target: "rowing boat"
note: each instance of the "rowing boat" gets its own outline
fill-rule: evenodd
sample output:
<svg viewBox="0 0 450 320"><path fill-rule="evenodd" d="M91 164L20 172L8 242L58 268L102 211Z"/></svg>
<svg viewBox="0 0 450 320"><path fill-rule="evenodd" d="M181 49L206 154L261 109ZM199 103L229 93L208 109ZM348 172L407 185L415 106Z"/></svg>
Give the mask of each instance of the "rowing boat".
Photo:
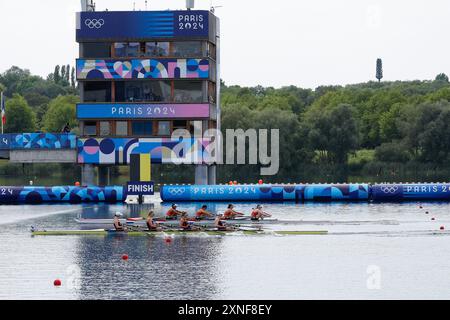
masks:
<svg viewBox="0 0 450 320"><path fill-rule="evenodd" d="M32 231L32 235L37 236L56 236L79 235L106 236L112 235L135 236L149 236L161 234L180 235L198 234L217 235L224 235L238 232L247 235L298 235L325 235L329 232L322 230L314 231L281 231L259 230L250 230L246 229L244 230L230 231L208 230L198 230L200 231L193 230L185 231L187 230L176 229L160 231L130 231L126 232L113 230L97 229L93 230L52 230Z"/></svg>
<svg viewBox="0 0 450 320"><path fill-rule="evenodd" d="M239 218L227 220L223 220L228 224L232 225L239 224L262 224L285 223L277 219L267 219L255 221L251 220L248 216L244 218ZM80 224L87 225L112 225L115 221L112 219L96 219L76 218L75 221ZM130 218L132 219L120 219L120 223L124 224L138 226L146 226L146 221L142 219ZM162 225L171 226L179 224L179 220L155 219L154 218L154 222ZM213 225L215 220L216 219L205 219L199 220L191 219L189 222L196 225L200 224L205 225Z"/></svg>
<svg viewBox="0 0 450 320"><path fill-rule="evenodd" d="M345 221L315 220L280 220L271 218L267 218L263 220L253 221L247 217L239 218L227 220L223 220L226 224L234 226L275 224L280 225L399 225L399 222L395 220L384 220L362 221L357 220L353 221ZM79 224L86 225L106 226L113 224L113 219L94 219L78 218L74 220ZM146 221L141 218L129 218L127 219L120 219L120 222L129 226L146 226ZM177 227L179 224L179 220L167 220L163 218L154 219L154 222L167 227ZM214 223L214 219L208 219L198 220L192 219L189 223L202 227L211 227Z"/></svg>

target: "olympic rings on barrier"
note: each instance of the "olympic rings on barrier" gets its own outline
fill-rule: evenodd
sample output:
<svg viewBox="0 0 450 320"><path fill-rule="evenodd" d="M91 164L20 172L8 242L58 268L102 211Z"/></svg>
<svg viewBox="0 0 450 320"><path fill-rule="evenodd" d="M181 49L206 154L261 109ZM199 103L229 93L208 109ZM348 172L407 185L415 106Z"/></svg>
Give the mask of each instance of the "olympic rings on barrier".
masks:
<svg viewBox="0 0 450 320"><path fill-rule="evenodd" d="M386 194L393 194L397 192L399 188L397 187L399 186L383 186L379 188L381 189L380 190Z"/></svg>
<svg viewBox="0 0 450 320"><path fill-rule="evenodd" d="M100 29L105 23L104 19L86 19L85 21L85 25L91 29L97 28L95 29Z"/></svg>
<svg viewBox="0 0 450 320"><path fill-rule="evenodd" d="M186 189L184 188L168 188L168 192L172 195L183 195L181 194L185 193Z"/></svg>

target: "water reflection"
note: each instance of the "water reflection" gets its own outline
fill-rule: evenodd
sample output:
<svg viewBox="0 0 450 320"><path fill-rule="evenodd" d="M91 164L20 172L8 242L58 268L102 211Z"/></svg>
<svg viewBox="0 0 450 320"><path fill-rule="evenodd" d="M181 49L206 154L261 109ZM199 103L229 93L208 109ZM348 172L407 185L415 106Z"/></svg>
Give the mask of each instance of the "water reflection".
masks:
<svg viewBox="0 0 450 320"><path fill-rule="evenodd" d="M171 243L166 243L164 236L148 237L132 237L124 236L86 237L79 237L78 241L76 261L81 271L81 287L79 291L79 298L86 299L95 299L100 296L107 299L211 299L221 291L218 286L217 257L223 239L214 237L194 237L176 236ZM126 253L130 256L128 261L121 260L121 256Z"/></svg>

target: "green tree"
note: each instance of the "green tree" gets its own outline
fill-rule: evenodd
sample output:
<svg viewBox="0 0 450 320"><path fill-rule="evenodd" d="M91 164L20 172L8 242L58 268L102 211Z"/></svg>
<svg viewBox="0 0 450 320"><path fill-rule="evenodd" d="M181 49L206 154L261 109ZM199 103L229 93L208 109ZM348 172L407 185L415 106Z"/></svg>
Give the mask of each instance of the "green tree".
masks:
<svg viewBox="0 0 450 320"><path fill-rule="evenodd" d="M418 136L418 139L421 150L421 159L426 162L441 163L447 162L449 160L450 150L450 105L447 101L437 104L440 112L436 115L435 119L424 123L423 129Z"/></svg>
<svg viewBox="0 0 450 320"><path fill-rule="evenodd" d="M378 80L379 83L383 77L383 70L382 63L382 59L378 58L376 62L376 77Z"/></svg>
<svg viewBox="0 0 450 320"><path fill-rule="evenodd" d="M29 105L29 106L33 108L38 107L44 104L48 104L50 100L48 97L38 93L31 91L24 95L24 97Z"/></svg>
<svg viewBox="0 0 450 320"><path fill-rule="evenodd" d="M436 82L437 81L443 81L448 83L449 82L449 78L445 73L441 73L439 74L435 77Z"/></svg>
<svg viewBox="0 0 450 320"><path fill-rule="evenodd" d="M54 78L55 83L60 83L62 76L61 78L60 69L61 69L59 65L56 65L55 68L53 75L53 80Z"/></svg>
<svg viewBox="0 0 450 320"><path fill-rule="evenodd" d="M386 162L393 162L404 163L411 160L411 156L405 144L401 141L392 142L384 143L375 149L375 159L379 161Z"/></svg>
<svg viewBox="0 0 450 320"><path fill-rule="evenodd" d="M71 74L71 87L74 88L76 87L75 69L76 68L72 67Z"/></svg>
<svg viewBox="0 0 450 320"><path fill-rule="evenodd" d="M30 107L25 99L21 96L15 93L12 98L7 100L5 105L6 111L6 124L4 130L5 133L11 133L34 132L35 130L35 126L36 120L35 115L33 111Z"/></svg>
<svg viewBox="0 0 450 320"><path fill-rule="evenodd" d="M64 64L61 68L61 74L60 72L61 78L61 82L64 82L66 78L66 67Z"/></svg>
<svg viewBox="0 0 450 320"><path fill-rule="evenodd" d="M306 121L310 123L310 128L308 136L311 147L315 150L319 150L333 163L346 164L349 153L357 149L359 140L356 120L354 118L352 108L349 104L341 104L331 110L316 114L311 118Z"/></svg>
<svg viewBox="0 0 450 320"><path fill-rule="evenodd" d="M48 132L60 132L67 122L69 124L71 128L78 126L76 118L76 105L79 101L79 97L71 95L65 96L59 96L51 101L48 106L48 108L43 118L43 129Z"/></svg>
<svg viewBox="0 0 450 320"><path fill-rule="evenodd" d="M70 76L71 68L69 64L67 66L66 64L66 69L65 82L68 84L66 85L70 85Z"/></svg>

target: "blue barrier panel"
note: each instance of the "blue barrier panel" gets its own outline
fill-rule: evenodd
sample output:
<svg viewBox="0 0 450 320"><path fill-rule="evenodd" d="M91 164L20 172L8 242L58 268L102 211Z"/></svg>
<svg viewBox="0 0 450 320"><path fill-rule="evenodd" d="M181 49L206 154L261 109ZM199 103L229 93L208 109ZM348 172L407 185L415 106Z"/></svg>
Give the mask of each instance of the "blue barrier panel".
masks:
<svg viewBox="0 0 450 320"><path fill-rule="evenodd" d="M19 134L10 134L10 149L34 149L32 150L41 149L49 150L70 149L75 149L77 146L77 138L75 134L67 134L45 133L23 133Z"/></svg>
<svg viewBox="0 0 450 320"><path fill-rule="evenodd" d="M0 188L0 203L18 203L35 204L51 202L65 202L70 203L93 202L111 202L109 203L123 202L126 198L123 186L118 186L96 187L98 186L88 187L62 186L46 187L23 186L19 187L11 187L5 186Z"/></svg>
<svg viewBox="0 0 450 320"><path fill-rule="evenodd" d="M450 184L384 184L380 185L372 185L372 199L375 201L404 201L427 200L450 200Z"/></svg>
<svg viewBox="0 0 450 320"><path fill-rule="evenodd" d="M369 185L365 184L333 185L325 185L227 185L214 185L210 186L206 185L180 186L165 186L161 188L161 199L168 202L189 201L361 201L369 199Z"/></svg>

